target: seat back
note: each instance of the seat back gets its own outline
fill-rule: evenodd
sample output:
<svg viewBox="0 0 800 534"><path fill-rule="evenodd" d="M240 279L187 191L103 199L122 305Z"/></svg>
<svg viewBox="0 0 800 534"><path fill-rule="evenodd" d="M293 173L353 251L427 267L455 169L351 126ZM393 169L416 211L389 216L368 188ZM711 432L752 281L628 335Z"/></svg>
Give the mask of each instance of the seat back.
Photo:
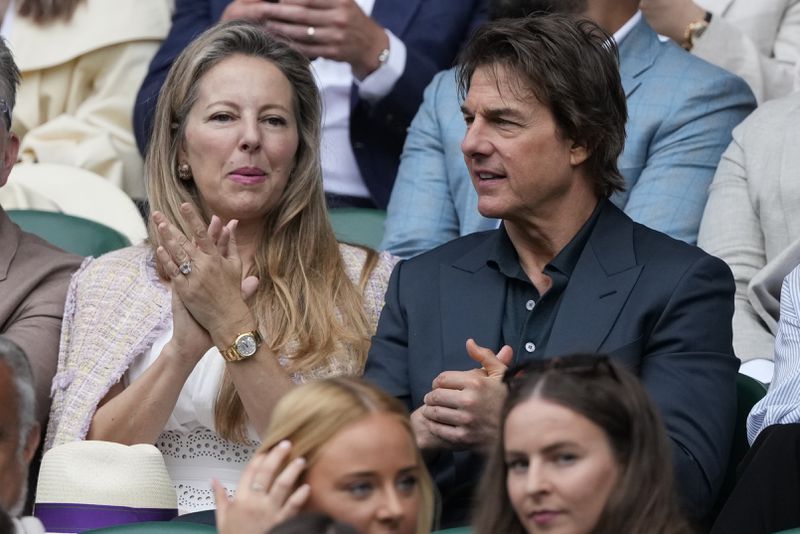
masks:
<svg viewBox="0 0 800 534"><path fill-rule="evenodd" d="M365 208L334 208L329 210L329 216L338 241L351 244L367 246L377 250L382 240L384 231L384 223L386 216L386 212L382 210Z"/></svg>
<svg viewBox="0 0 800 534"><path fill-rule="evenodd" d="M212 526L196 523L175 520L171 521L149 522L134 523L83 531L87 534L158 534L162 533L181 534L191 534L212 533L216 533L216 528Z"/></svg>
<svg viewBox="0 0 800 534"><path fill-rule="evenodd" d="M132 244L125 236L113 229L96 222L58 212L31 210L8 210L7 213L12 221L19 225L21 229L34 234L60 248L81 256L99 256L107 252L128 246Z"/></svg>
<svg viewBox="0 0 800 534"><path fill-rule="evenodd" d="M34 209L61 212L93 221L114 229L125 236L132 244L140 244L147 236L147 228L140 212L133 200L118 187L103 177L85 169L54 163L25 163L17 163L12 169L8 183L0 192L1 203L5 209ZM17 193L16 198L4 198L6 188L25 190L27 194ZM42 199L52 204L53 208L42 205ZM36 201L25 204L25 198Z"/></svg>

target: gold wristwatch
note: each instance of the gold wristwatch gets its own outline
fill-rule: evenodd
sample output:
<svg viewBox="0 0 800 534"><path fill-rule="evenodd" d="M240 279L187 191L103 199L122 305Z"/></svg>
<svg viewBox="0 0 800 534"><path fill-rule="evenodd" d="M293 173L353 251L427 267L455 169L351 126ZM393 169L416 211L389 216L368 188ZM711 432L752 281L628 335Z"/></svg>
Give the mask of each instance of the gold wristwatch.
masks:
<svg viewBox="0 0 800 534"><path fill-rule="evenodd" d="M249 358L253 356L262 342L262 338L257 329L252 331L242 333L238 335L232 345L226 349L220 351L223 358L229 362L241 361Z"/></svg>
<svg viewBox="0 0 800 534"><path fill-rule="evenodd" d="M691 51L694 45L694 40L700 37L707 29L712 18L712 12L706 12L703 20L694 21L688 24L684 32L684 37L681 47L688 51Z"/></svg>

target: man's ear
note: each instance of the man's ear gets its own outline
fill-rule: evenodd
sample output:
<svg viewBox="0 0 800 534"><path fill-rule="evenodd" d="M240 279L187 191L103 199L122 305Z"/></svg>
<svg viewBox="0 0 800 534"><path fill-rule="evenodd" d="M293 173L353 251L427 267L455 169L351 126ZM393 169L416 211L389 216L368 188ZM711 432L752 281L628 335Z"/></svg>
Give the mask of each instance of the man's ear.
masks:
<svg viewBox="0 0 800 534"><path fill-rule="evenodd" d="M24 457L26 465L32 461L40 442L41 436L41 428L39 422L34 422L29 430L24 449Z"/></svg>
<svg viewBox="0 0 800 534"><path fill-rule="evenodd" d="M4 186L6 183L10 173L17 160L20 142L19 138L13 132L8 134L8 137L5 143L5 149L2 155L2 163L0 167L0 187Z"/></svg>
<svg viewBox="0 0 800 534"><path fill-rule="evenodd" d="M573 167L577 167L584 163L589 157L591 152L586 146L573 142L573 143L570 149L570 162Z"/></svg>

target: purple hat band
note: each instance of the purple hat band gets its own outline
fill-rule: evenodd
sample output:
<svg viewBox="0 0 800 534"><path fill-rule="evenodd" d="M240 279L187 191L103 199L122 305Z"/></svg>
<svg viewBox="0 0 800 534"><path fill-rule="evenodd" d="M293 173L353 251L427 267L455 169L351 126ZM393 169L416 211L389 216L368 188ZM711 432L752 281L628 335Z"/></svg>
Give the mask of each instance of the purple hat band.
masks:
<svg viewBox="0 0 800 534"><path fill-rule="evenodd" d="M58 533L78 533L88 530L138 522L159 521L169 521L177 516L177 509L151 508L141 508L117 506L63 503L35 503L34 514L43 524L47 532Z"/></svg>

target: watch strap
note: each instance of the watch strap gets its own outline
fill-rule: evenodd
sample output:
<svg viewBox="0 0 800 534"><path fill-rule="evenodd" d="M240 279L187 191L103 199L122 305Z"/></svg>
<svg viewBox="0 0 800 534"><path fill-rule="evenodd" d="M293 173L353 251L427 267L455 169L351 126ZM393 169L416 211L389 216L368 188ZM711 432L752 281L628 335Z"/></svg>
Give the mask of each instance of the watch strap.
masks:
<svg viewBox="0 0 800 534"><path fill-rule="evenodd" d="M220 351L221 356L222 354L223 359L229 362L241 361L247 359L253 355L247 356L240 353L237 346L239 339L243 336L248 335L252 335L256 344L256 349L260 346L263 340L257 328L256 330L241 333L237 336L232 344L226 349Z"/></svg>

